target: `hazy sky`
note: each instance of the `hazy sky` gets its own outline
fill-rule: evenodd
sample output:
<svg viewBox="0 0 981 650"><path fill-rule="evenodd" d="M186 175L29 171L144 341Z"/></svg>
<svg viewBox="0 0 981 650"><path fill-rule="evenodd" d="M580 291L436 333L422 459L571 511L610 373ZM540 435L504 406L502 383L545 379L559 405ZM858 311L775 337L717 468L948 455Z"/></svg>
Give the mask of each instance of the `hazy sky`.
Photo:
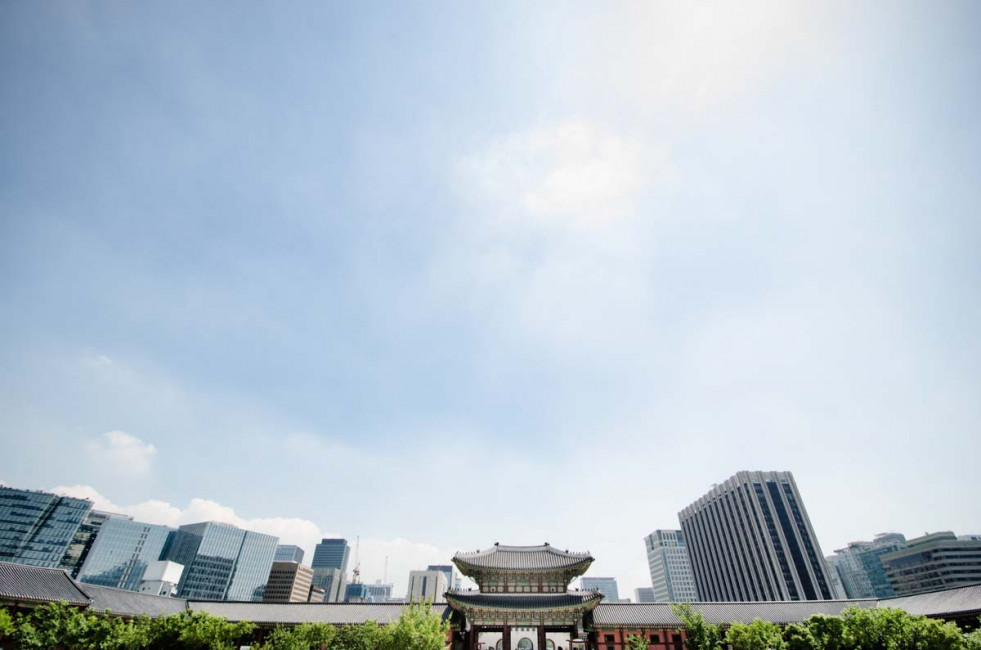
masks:
<svg viewBox="0 0 981 650"><path fill-rule="evenodd" d="M173 524L215 517L274 533L311 551L320 535L360 536L364 578L390 578L404 592L409 570L499 542L590 550L597 559L590 576L616 575L623 595L649 582L642 536L657 528L678 528L677 511L741 469L793 470L824 552L883 531L981 533L981 2L888 2L859 3L329 2L3 2L0 12L0 480L20 488L66 488L147 520Z"/></svg>

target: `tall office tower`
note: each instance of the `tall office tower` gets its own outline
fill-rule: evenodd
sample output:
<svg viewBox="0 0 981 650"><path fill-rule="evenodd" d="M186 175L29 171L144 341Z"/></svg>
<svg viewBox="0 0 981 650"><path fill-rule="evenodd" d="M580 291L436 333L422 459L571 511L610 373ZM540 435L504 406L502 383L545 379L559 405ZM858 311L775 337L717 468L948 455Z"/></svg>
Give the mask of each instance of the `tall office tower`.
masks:
<svg viewBox="0 0 981 650"><path fill-rule="evenodd" d="M379 580L374 584L370 585L366 585L369 597L371 598L371 602L382 603L390 601L392 598L391 594L394 586L392 583L384 584Z"/></svg>
<svg viewBox="0 0 981 650"><path fill-rule="evenodd" d="M757 472L738 472L680 512L679 516L691 559L698 595L702 601L822 600L832 598L825 561L791 472Z"/></svg>
<svg viewBox="0 0 981 650"><path fill-rule="evenodd" d="M616 579L612 577L583 577L581 580L581 586L583 590L596 590L603 594L604 600L608 603L614 603L619 602L618 588Z"/></svg>
<svg viewBox="0 0 981 650"><path fill-rule="evenodd" d="M448 565L428 565L426 571L442 571L446 577L447 585L448 590L457 588L457 585L459 581L459 577L456 573L455 568L452 564Z"/></svg>
<svg viewBox="0 0 981 650"><path fill-rule="evenodd" d="M308 602L312 584L313 570L297 562L283 561L274 561L263 594L263 602L272 603L287 603Z"/></svg>
<svg viewBox="0 0 981 650"><path fill-rule="evenodd" d="M449 589L444 571L415 570L410 572L409 581L408 596L409 602L445 602L444 594Z"/></svg>
<svg viewBox="0 0 981 650"><path fill-rule="evenodd" d="M274 558L274 562L290 562L303 563L304 551L300 547L293 545L277 545L276 552Z"/></svg>
<svg viewBox="0 0 981 650"><path fill-rule="evenodd" d="M350 549L346 539L338 538L324 538L315 548L314 556L310 566L314 569L313 584L327 592L327 602L340 602L344 600L347 581L346 570Z"/></svg>
<svg viewBox="0 0 981 650"><path fill-rule="evenodd" d="M52 568L59 566L81 523L92 507L91 501L69 497L63 497L40 491L23 490L0 486L0 561Z"/></svg>
<svg viewBox="0 0 981 650"><path fill-rule="evenodd" d="M161 558L179 563L185 566L178 592L181 598L197 600L230 600L243 601L260 600L272 565L278 538L270 535L240 529L232 525L215 522L204 522L181 526L176 533L166 557Z"/></svg>
<svg viewBox="0 0 981 650"><path fill-rule="evenodd" d="M132 520L130 516L95 510L91 510L83 519L61 561L60 568L66 569L73 578L77 578L80 571L95 541L101 525L111 518L118 518Z"/></svg>
<svg viewBox="0 0 981 650"><path fill-rule="evenodd" d="M861 541L850 542L845 549L836 549L834 567L848 598L886 598L896 595L887 577L880 556L905 548L907 544L905 537L897 533L884 533L876 536L873 542Z"/></svg>
<svg viewBox="0 0 981 650"><path fill-rule="evenodd" d="M657 602L654 589L652 588L636 588L634 591L636 603L652 603Z"/></svg>
<svg viewBox="0 0 981 650"><path fill-rule="evenodd" d="M698 600L698 594L684 535L680 530L657 530L645 537L648 561L655 602L693 602Z"/></svg>
<svg viewBox="0 0 981 650"><path fill-rule="evenodd" d="M138 591L146 569L150 563L158 561L163 554L175 531L165 526L148 524L123 518L109 518L102 523L84 563L77 574L79 582L133 591Z"/></svg>
<svg viewBox="0 0 981 650"><path fill-rule="evenodd" d="M880 560L897 597L930 591L959 587L981 583L981 541L973 535L960 539L951 532L939 532L908 540L906 548L883 554Z"/></svg>

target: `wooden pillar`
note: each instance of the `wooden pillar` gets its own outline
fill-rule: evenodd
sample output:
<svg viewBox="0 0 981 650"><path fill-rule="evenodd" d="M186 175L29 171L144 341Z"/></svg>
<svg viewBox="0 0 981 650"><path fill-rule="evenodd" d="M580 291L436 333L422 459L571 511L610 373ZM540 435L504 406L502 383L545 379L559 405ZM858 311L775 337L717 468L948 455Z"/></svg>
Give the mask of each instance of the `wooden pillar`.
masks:
<svg viewBox="0 0 981 650"><path fill-rule="evenodd" d="M509 625L506 622L503 626L503 630L502 634L503 638L503 642L502 644L503 650L511 650L511 630Z"/></svg>
<svg viewBox="0 0 981 650"><path fill-rule="evenodd" d="M546 632L545 628L544 621L542 621L539 627L538 632L538 639L537 650L546 650Z"/></svg>
<svg viewBox="0 0 981 650"><path fill-rule="evenodd" d="M469 650L477 650L477 646L479 635L479 626L472 624L469 634L469 645L468 643Z"/></svg>

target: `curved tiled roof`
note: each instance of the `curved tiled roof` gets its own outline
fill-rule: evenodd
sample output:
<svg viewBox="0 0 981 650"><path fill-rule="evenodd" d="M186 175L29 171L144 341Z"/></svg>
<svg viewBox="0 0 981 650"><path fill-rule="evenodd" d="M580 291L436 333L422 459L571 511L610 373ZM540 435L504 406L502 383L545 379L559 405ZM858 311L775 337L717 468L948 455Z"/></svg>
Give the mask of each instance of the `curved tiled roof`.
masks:
<svg viewBox="0 0 981 650"><path fill-rule="evenodd" d="M560 609L580 607L587 605L594 601L598 602L602 596L597 592L591 591L552 594L546 593L507 593L493 594L474 592L448 592L445 597L452 603L468 607L483 609L502 609L511 610L520 609L524 610L531 609Z"/></svg>
<svg viewBox="0 0 981 650"><path fill-rule="evenodd" d="M115 615L128 616L146 615L152 617L165 616L182 612L187 609L187 602L182 599L88 584L80 583L79 587L91 600L90 609L97 612L108 612Z"/></svg>
<svg viewBox="0 0 981 650"><path fill-rule="evenodd" d="M959 614L966 614L974 612L981 612L981 584L906 596L895 597L879 600L877 606L899 608L911 614L929 616Z"/></svg>
<svg viewBox="0 0 981 650"><path fill-rule="evenodd" d="M86 594L80 590L63 569L45 568L4 562L0 562L0 599L11 601L52 602L65 602L70 604L88 606L90 601Z"/></svg>
<svg viewBox="0 0 981 650"><path fill-rule="evenodd" d="M458 567L462 565L471 568L480 569L515 570L520 571L551 570L569 568L585 563L590 563L594 560L588 552L580 553L559 550L546 543L538 546L508 546L497 544L488 549L471 553L458 553L452 558Z"/></svg>
<svg viewBox="0 0 981 650"><path fill-rule="evenodd" d="M385 624L398 620L407 604L337 603L270 603L248 602L196 601L188 601L188 608L194 611L200 611L225 618L231 621L248 621L258 624L282 624L325 623L341 625L352 624L363 624L369 621ZM452 612L446 604L433 604L432 611L445 619Z"/></svg>
<svg viewBox="0 0 981 650"><path fill-rule="evenodd" d="M726 624L736 621L750 623L757 618L779 624L805 621L814 614L839 615L849 607L871 608L876 606L876 599L860 600L798 601L691 603L692 608L703 613L707 623ZM593 610L593 625L597 627L638 626L682 626L681 620L671 611L670 603L642 603L638 604L602 603Z"/></svg>

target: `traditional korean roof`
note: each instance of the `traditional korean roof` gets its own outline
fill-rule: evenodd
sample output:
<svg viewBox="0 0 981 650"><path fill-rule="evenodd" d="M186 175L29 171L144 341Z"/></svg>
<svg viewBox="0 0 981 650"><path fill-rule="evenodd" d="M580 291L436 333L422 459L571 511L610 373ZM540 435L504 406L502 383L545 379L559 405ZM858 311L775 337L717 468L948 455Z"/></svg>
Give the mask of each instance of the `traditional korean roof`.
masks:
<svg viewBox="0 0 981 650"><path fill-rule="evenodd" d="M64 602L74 605L88 606L91 600L62 569L36 567L5 562L0 562L0 600L6 601L39 603L52 602Z"/></svg>
<svg viewBox="0 0 981 650"><path fill-rule="evenodd" d="M875 599L860 600L800 601L691 603L692 608L703 613L707 623L726 624L736 621L750 623L757 618L779 624L805 621L814 614L839 615L848 607L873 608L878 603ZM681 627L681 620L671 611L670 603L643 603L635 604L613 603L602 603L593 610L593 627L647 626Z"/></svg>
<svg viewBox="0 0 981 650"><path fill-rule="evenodd" d="M544 593L488 593L455 591L446 593L447 600L454 609L505 610L547 610L570 609L589 609L598 604L603 595L593 591L571 592L554 594Z"/></svg>
<svg viewBox="0 0 981 650"><path fill-rule="evenodd" d="M878 600L877 607L892 607L902 609L913 615L938 616L964 615L976 613L981 614L981 584L956 588Z"/></svg>
<svg viewBox="0 0 981 650"><path fill-rule="evenodd" d="M188 608L187 601L182 599L118 589L81 583L77 585L91 600L90 609L99 613L108 612L115 615L126 616L146 615L152 617L165 616L182 612Z"/></svg>
<svg viewBox="0 0 981 650"><path fill-rule="evenodd" d="M559 550L546 543L539 546L508 546L497 544L488 549L471 553L457 553L453 558L453 562L466 574L468 570L533 571L547 571L588 567L594 559L588 552L580 553Z"/></svg>
<svg viewBox="0 0 981 650"><path fill-rule="evenodd" d="M270 603L248 602L190 601L188 605L189 609L227 618L231 621L248 621L258 624L283 624L326 623L339 625L362 624L372 621L382 624L387 624L398 620L407 604L393 603ZM451 610L446 604L432 604L432 611L445 619L449 617Z"/></svg>

